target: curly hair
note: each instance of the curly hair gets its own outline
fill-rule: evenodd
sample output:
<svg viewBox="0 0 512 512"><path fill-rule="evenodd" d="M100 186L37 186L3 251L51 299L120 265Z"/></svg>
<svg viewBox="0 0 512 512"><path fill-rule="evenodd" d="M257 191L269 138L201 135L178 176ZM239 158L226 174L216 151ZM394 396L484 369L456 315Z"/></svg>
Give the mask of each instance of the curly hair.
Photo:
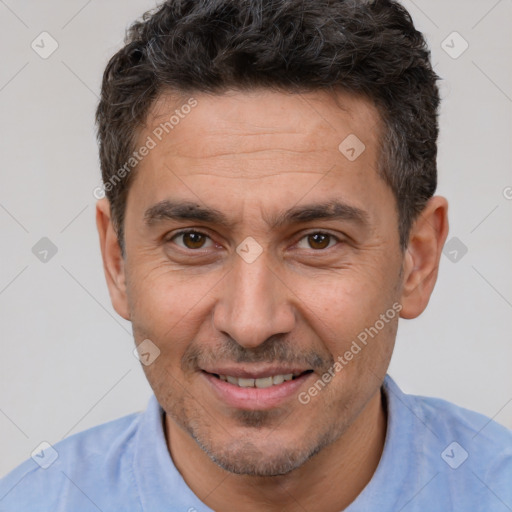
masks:
<svg viewBox="0 0 512 512"><path fill-rule="evenodd" d="M124 47L111 58L104 72L100 100L96 112L97 133L103 182L112 185L113 176L118 182L106 190L119 243L123 250L123 225L127 194L135 172L116 174L133 152L139 133L153 104L164 91L173 91L179 95L197 92L220 93L228 89L246 90L263 87L277 90L295 92L322 90L340 90L363 95L376 106L384 128L380 138L378 172L394 192L399 221L400 246L403 250L407 246L411 225L435 191L437 183L436 155L437 151L439 91L437 85L438 77L432 69L429 50L422 34L416 30L409 13L395 0L168 0L145 14L127 30Z"/></svg>

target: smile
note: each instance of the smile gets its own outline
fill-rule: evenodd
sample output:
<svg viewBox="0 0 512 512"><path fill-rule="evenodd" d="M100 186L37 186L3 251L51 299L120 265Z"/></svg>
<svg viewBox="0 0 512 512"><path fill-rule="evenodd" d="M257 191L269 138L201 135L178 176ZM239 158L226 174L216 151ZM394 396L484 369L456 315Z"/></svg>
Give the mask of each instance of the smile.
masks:
<svg viewBox="0 0 512 512"><path fill-rule="evenodd" d="M211 374L220 380L239 387L246 388L256 388L263 389L279 385L286 381L290 381L295 379L306 373L309 373L313 370L308 370L305 372L293 374L294 373L276 375L257 378L240 378L228 375Z"/></svg>
<svg viewBox="0 0 512 512"><path fill-rule="evenodd" d="M308 381L314 377L314 372L310 369L306 370L285 368L250 369L230 367L214 369L212 368L207 371L203 369L200 373L211 393L224 405L238 409L265 410L282 406L294 397L306 386Z"/></svg>

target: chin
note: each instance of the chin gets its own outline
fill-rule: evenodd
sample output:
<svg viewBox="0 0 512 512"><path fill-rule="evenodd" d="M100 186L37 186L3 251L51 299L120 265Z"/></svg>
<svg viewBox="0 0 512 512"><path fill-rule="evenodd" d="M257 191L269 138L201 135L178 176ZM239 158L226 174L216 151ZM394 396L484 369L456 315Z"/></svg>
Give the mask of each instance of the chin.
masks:
<svg viewBox="0 0 512 512"><path fill-rule="evenodd" d="M286 475L299 468L334 440L338 436L328 435L313 441L309 436L301 442L292 442L288 441L287 445L282 442L267 442L263 438L260 443L246 440L248 436L243 440L239 441L233 439L216 444L211 439L205 440L193 433L193 438L213 462L223 469L233 474L250 476L267 477ZM271 439L273 433L269 431L267 439Z"/></svg>

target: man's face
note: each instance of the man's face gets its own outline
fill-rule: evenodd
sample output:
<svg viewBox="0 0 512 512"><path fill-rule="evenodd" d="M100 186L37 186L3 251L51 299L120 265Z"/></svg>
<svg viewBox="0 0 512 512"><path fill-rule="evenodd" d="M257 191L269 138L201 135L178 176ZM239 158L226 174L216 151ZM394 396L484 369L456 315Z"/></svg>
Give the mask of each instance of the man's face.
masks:
<svg viewBox="0 0 512 512"><path fill-rule="evenodd" d="M399 247L398 222L393 192L377 174L379 123L377 111L369 102L348 94L338 94L339 104L325 92L296 95L260 90L216 95L196 94L197 105L159 141L152 132L184 104L169 96L161 96L138 140L142 146L150 135L157 144L139 164L127 198L125 224L127 302L137 344L148 338L160 349L160 356L144 370L159 402L167 413L168 428L182 427L221 467L237 473L268 475L292 471L347 430L377 395L390 360L399 316L385 315L400 300L402 254ZM352 133L366 145L364 151L352 162L352 151L340 152L339 144ZM335 376L324 386L317 384L317 393L307 391L328 371ZM360 349L349 361L345 356L356 341ZM198 210L214 210L216 215L201 215Z"/></svg>

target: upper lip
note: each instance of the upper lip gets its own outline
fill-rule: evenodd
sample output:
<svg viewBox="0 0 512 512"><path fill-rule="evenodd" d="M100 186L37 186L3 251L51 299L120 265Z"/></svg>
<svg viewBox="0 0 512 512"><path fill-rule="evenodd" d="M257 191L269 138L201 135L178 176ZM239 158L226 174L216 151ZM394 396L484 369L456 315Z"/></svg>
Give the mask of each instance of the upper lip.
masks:
<svg viewBox="0 0 512 512"><path fill-rule="evenodd" d="M237 378L252 378L256 379L264 377L273 377L277 375L282 375L293 374L297 375L312 370L309 368L302 368L278 366L257 367L259 368L224 366L220 366L213 368L202 368L203 371L213 374L231 376Z"/></svg>

